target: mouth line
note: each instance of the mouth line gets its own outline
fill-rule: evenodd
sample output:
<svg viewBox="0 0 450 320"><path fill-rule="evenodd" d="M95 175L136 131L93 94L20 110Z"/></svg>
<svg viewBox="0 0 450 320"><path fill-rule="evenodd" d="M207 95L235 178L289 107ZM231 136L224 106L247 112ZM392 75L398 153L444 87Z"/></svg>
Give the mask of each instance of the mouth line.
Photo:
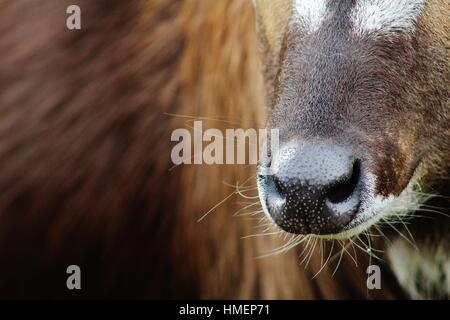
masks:
<svg viewBox="0 0 450 320"><path fill-rule="evenodd" d="M383 218L382 215L377 214L366 220L351 228L343 231L339 233L334 234L318 235L313 234L315 236L322 239L333 240L345 240L349 239L366 231L376 224Z"/></svg>

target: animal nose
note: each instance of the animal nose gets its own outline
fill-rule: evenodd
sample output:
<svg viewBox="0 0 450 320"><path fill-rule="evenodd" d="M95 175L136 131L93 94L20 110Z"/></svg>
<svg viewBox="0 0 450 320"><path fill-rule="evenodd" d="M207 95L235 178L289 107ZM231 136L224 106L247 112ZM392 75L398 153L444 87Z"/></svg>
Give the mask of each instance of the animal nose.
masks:
<svg viewBox="0 0 450 320"><path fill-rule="evenodd" d="M292 144L283 148L273 157L268 174L259 176L259 187L261 199L266 210L274 222L287 232L299 234L335 234L341 232L350 222L360 206L361 162L353 157L351 152L339 146L333 145L307 144Z"/></svg>

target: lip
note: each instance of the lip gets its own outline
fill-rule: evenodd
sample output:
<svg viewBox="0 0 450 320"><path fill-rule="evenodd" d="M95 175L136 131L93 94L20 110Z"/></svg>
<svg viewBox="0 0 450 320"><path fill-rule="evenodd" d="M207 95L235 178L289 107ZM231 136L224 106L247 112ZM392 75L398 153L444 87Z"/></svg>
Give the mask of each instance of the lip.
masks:
<svg viewBox="0 0 450 320"><path fill-rule="evenodd" d="M377 214L372 217L363 221L364 222L360 222L355 226L349 229L348 229L336 234L318 235L313 235L319 237L317 238L327 239L332 240L330 239L339 240L345 240L362 233L363 232L367 230L379 221L382 217ZM351 225L351 221L350 224L348 225Z"/></svg>

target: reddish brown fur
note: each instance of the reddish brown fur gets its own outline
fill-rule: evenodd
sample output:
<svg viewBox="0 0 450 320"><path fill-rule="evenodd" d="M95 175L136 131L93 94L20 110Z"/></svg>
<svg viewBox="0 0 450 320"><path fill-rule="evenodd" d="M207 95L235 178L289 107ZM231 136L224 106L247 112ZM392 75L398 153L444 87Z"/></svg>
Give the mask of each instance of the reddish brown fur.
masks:
<svg viewBox="0 0 450 320"><path fill-rule="evenodd" d="M263 118L263 86L254 29L255 24L250 1L183 1L152 0L144 1L80 0L83 30L69 32L65 27L65 8L71 1L43 1L38 4L22 0L1 3L0 44L1 85L0 112L0 266L0 296L7 297L123 297L268 298L289 299L391 297L390 282L386 275L382 291L366 292L365 285L367 258L361 254L358 268L346 255L334 279L330 277L336 261L312 281L320 266L320 256L315 254L308 269L298 266L298 251L263 259L254 257L282 243L276 238L239 239L253 232L254 222L231 217L238 207L232 205L237 198L228 201L199 224L196 219L234 190L220 182L243 182L254 175L254 168L234 166L220 167L187 166L170 169L170 133L175 128L185 126L185 119L163 113L209 117L223 117L245 128L259 125ZM83 274L83 289L80 294L65 290L65 268L71 264L80 264ZM211 121L209 125L223 128L232 125Z"/></svg>

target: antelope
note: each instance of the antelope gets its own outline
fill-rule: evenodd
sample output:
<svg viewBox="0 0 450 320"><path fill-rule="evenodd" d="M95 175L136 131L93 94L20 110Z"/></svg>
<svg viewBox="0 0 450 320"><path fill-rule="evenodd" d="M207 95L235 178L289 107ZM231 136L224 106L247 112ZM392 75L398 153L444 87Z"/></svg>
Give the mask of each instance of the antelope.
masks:
<svg viewBox="0 0 450 320"><path fill-rule="evenodd" d="M450 223L448 219L450 126L449 91L449 7L447 1L433 0L256 0L257 27L267 93L267 127L280 130L279 152L262 158L258 170L258 191L265 215L285 232L325 239L348 239L373 230L383 224L391 225L399 233L385 242L389 265L401 286L410 298L448 298L450 293Z"/></svg>

